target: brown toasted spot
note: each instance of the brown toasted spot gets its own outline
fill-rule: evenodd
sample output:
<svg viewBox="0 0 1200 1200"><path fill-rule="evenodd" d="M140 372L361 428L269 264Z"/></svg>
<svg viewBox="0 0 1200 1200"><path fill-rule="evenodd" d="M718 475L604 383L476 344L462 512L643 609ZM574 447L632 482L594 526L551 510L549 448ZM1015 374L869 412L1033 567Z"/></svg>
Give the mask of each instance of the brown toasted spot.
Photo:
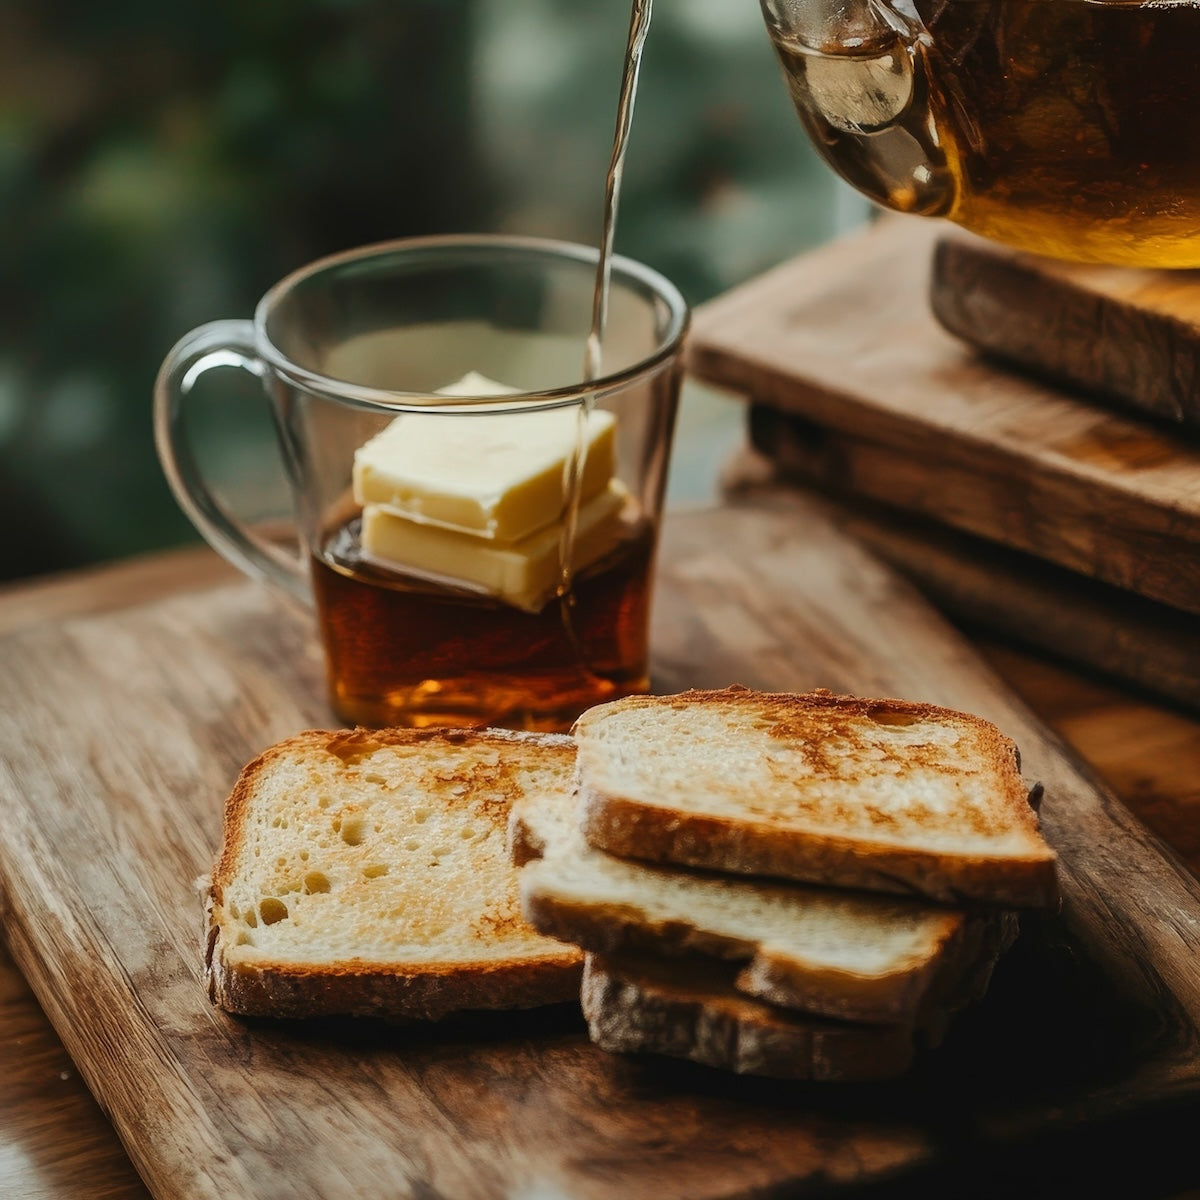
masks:
<svg viewBox="0 0 1200 1200"><path fill-rule="evenodd" d="M357 729L348 732L336 734L327 741L326 748L330 754L336 757L346 766L350 766L380 749L380 744L374 735L363 729Z"/></svg>
<svg viewBox="0 0 1200 1200"><path fill-rule="evenodd" d="M511 900L493 911L482 913L471 931L475 937L481 940L489 940L496 937L504 938L528 929L528 925L521 914L515 901Z"/></svg>
<svg viewBox="0 0 1200 1200"><path fill-rule="evenodd" d="M893 708L880 707L869 709L868 715L871 720L881 725L902 726L910 726L918 723L922 718L915 714L910 712L899 711Z"/></svg>
<svg viewBox="0 0 1200 1200"><path fill-rule="evenodd" d="M469 805L472 810L491 819L504 818L514 802L524 791L515 767L501 759L491 762L477 760L430 772L431 782L454 785L461 790L464 809Z"/></svg>

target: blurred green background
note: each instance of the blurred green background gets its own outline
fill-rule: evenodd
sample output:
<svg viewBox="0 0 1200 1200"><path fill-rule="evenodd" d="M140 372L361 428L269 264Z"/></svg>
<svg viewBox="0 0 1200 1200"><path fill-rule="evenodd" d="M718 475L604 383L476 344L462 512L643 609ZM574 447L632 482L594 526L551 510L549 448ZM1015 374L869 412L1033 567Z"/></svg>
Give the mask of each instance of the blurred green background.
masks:
<svg viewBox="0 0 1200 1200"><path fill-rule="evenodd" d="M249 315L257 298L277 278L315 256L365 242L430 232L506 230L596 243L629 13L627 0L184 0L168 5L144 0L4 0L0 14L0 493L5 543L0 580L68 568L196 539L167 490L153 451L149 406L153 377L166 350L188 329L212 318ZM694 304L863 219L864 205L817 163L793 114L755 0L656 0L624 181L616 248L671 275ZM275 476L251 445L257 399L243 394L207 435L231 474Z"/></svg>

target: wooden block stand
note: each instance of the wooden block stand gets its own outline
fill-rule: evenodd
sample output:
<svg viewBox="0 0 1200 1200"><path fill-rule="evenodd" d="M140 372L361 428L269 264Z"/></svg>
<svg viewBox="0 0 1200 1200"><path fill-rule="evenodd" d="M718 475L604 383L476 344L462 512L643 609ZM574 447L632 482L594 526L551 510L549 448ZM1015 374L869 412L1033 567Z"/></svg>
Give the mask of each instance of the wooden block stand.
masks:
<svg viewBox="0 0 1200 1200"><path fill-rule="evenodd" d="M949 613L1192 708L1200 706L1200 443L1188 422L1198 402L1183 364L1200 360L1200 284L1192 272L1121 272L1049 263L986 245L932 221L888 218L861 233L789 262L705 306L698 314L690 357L694 375L747 396L750 443L778 477L841 499L847 528L915 580ZM1150 414L1169 392L1175 424ZM1082 383L1122 392L1118 408ZM1050 374L1076 378L1078 389L1046 381Z"/></svg>
<svg viewBox="0 0 1200 1200"><path fill-rule="evenodd" d="M1200 272L1133 269L1061 262L1012 251L958 231L940 236L934 251L930 295L932 311L946 329L981 349L1067 386L1135 411L1165 419L1193 431L1200 429Z"/></svg>

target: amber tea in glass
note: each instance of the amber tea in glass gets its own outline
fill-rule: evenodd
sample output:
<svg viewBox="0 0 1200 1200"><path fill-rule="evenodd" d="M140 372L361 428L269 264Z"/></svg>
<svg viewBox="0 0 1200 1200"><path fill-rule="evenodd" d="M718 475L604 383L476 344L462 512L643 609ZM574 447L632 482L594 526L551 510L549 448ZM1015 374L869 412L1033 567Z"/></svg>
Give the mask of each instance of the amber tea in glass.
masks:
<svg viewBox="0 0 1200 1200"><path fill-rule="evenodd" d="M527 612L499 599L382 570L361 558L358 517L335 530L312 560L312 579L335 709L348 721L370 725L405 723L412 725L459 724L483 710L491 724L515 724L525 728L560 730L588 705L648 689L647 640L655 532L651 521L632 519L617 546L604 558L575 575L568 594L552 598L537 612Z"/></svg>

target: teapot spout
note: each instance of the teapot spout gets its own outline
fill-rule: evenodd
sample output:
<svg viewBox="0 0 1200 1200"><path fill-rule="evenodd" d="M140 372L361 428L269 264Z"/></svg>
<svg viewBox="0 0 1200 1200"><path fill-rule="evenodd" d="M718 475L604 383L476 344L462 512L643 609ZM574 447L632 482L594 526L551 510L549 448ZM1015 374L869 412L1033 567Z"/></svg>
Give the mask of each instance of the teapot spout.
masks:
<svg viewBox="0 0 1200 1200"><path fill-rule="evenodd" d="M950 108L939 93L930 69L931 41L915 9L904 0L889 4L879 0L761 0L762 10L795 107L812 143L828 164L853 187L881 205L900 211L930 216L948 216L955 206L957 147L946 118Z"/></svg>

